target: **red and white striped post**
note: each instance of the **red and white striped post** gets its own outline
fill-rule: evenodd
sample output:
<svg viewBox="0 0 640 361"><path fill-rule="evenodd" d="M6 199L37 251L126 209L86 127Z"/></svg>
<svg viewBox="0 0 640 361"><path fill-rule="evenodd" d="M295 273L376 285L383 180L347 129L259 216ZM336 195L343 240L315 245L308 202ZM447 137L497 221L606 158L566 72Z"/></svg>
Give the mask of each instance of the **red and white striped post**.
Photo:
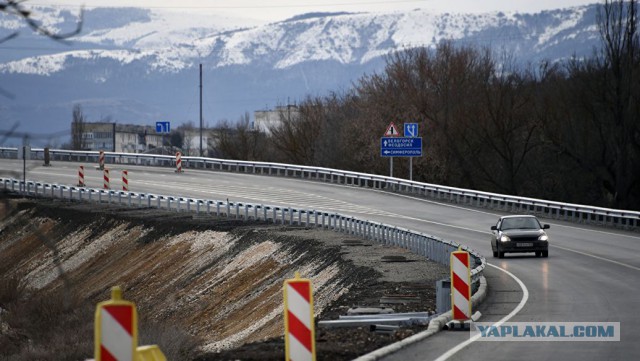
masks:
<svg viewBox="0 0 640 361"><path fill-rule="evenodd" d="M86 186L85 185L84 178L84 165L83 167L82 165L78 167L78 182L77 186L82 187Z"/></svg>
<svg viewBox="0 0 640 361"><path fill-rule="evenodd" d="M105 168L103 171L103 188L106 189L110 189L110 182L109 173L109 169Z"/></svg>
<svg viewBox="0 0 640 361"><path fill-rule="evenodd" d="M138 321L136 308L134 303L122 299L122 290L117 286L112 288L111 292L112 296L111 300L102 302L98 304L95 312L94 345L94 355L95 361L136 361L136 351L138 340L138 329L137 325Z"/></svg>
<svg viewBox="0 0 640 361"><path fill-rule="evenodd" d="M128 171L126 170L122 170L122 183L123 191L127 191L129 190L128 175Z"/></svg>
<svg viewBox="0 0 640 361"><path fill-rule="evenodd" d="M99 169L102 170L104 169L105 157L104 151L102 150L100 150L99 153Z"/></svg>
<svg viewBox="0 0 640 361"><path fill-rule="evenodd" d="M285 356L287 361L316 361L313 301L312 285L310 279L302 279L296 271L295 278L286 280L284 284L284 301L285 305L284 310L285 332Z"/></svg>
<svg viewBox="0 0 640 361"><path fill-rule="evenodd" d="M182 167L182 162L181 158L182 156L181 152L177 152L176 155L176 173L181 173L183 172Z"/></svg>
<svg viewBox="0 0 640 361"><path fill-rule="evenodd" d="M467 320L471 318L471 294L470 259L470 254L459 247L457 251L452 252L450 258L451 280L452 287L451 288L452 308L453 320Z"/></svg>

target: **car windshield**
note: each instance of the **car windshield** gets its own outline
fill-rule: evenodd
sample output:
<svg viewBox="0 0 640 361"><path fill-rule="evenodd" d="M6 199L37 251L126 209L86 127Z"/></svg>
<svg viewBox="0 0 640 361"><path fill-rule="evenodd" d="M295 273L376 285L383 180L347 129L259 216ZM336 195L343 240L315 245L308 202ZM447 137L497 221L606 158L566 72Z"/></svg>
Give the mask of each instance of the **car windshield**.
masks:
<svg viewBox="0 0 640 361"><path fill-rule="evenodd" d="M507 218L503 219L501 230L516 229L540 229L539 222L535 218L529 217L524 217L520 218Z"/></svg>

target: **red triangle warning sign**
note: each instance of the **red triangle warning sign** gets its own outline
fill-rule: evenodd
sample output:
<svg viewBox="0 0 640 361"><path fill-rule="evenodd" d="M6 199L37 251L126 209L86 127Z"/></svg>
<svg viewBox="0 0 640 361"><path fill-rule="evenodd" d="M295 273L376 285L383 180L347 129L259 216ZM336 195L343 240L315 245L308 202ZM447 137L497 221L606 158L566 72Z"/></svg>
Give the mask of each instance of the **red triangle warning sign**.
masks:
<svg viewBox="0 0 640 361"><path fill-rule="evenodd" d="M396 137L400 136L400 134L397 129L394 123L392 122L391 122L386 131L384 135L386 137Z"/></svg>

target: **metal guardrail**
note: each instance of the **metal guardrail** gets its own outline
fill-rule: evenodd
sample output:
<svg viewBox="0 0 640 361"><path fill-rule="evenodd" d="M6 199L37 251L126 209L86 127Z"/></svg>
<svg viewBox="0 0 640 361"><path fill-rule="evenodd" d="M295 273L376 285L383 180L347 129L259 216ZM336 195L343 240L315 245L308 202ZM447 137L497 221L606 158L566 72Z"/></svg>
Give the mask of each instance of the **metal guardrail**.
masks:
<svg viewBox="0 0 640 361"><path fill-rule="evenodd" d="M317 167L300 166L278 163L239 161L213 158L191 157L182 157L183 168L194 168L290 177L387 190L428 197L434 199L511 212L536 214L548 218L565 220L580 223L591 223L637 229L640 224L640 212L636 211L621 210L566 203L492 193L424 183L384 176ZM106 163L164 166L175 166L175 156L126 153L105 152ZM49 150L52 160L63 161L81 161L98 163L98 151ZM17 158L17 148L0 148L0 158ZM44 149L31 149L32 159L44 159Z"/></svg>
<svg viewBox="0 0 640 361"><path fill-rule="evenodd" d="M199 199L193 198L98 189L29 181L25 182L9 178L0 178L0 182L3 190L28 196L123 205L130 207L151 207L179 212L189 212L246 221L260 221L310 227L313 226L336 231L389 245L397 246L449 267L450 253L460 247L470 253L476 262L471 272L472 282L476 287L486 265L485 257L465 246L422 233L381 223L344 215L314 210L256 204Z"/></svg>

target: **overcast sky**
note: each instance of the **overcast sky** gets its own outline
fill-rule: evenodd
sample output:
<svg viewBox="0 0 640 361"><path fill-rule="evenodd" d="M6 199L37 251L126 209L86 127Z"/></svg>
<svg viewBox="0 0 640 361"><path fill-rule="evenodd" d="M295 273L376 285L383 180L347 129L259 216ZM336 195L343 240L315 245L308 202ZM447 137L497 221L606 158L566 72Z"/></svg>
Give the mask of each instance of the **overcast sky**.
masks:
<svg viewBox="0 0 640 361"><path fill-rule="evenodd" d="M213 12L268 21L282 20L298 14L310 12L346 11L351 12L373 12L416 9L417 8L433 10L439 12L471 12L506 11L533 12L543 10L600 2L600 0L140 0L134 1L128 0L31 0L26 3L26 7L30 4L55 5L67 7L76 7L83 4L87 7L118 6L132 6L137 7L179 9L188 8L194 11Z"/></svg>

